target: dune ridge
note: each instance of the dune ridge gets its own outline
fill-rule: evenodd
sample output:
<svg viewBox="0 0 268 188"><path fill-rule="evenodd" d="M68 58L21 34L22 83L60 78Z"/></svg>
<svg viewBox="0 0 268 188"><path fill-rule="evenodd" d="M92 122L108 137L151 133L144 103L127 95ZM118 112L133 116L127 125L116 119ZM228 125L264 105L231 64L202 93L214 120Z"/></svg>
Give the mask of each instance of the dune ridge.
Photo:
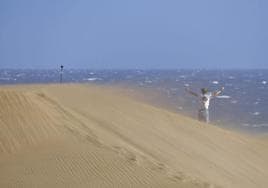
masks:
<svg viewBox="0 0 268 188"><path fill-rule="evenodd" d="M1 87L0 92L0 183L0 187L154 187L268 187L268 160L267 140L252 137L224 130L214 126L204 124L186 117L133 100L112 88L89 85L68 84L64 85L34 85Z"/></svg>

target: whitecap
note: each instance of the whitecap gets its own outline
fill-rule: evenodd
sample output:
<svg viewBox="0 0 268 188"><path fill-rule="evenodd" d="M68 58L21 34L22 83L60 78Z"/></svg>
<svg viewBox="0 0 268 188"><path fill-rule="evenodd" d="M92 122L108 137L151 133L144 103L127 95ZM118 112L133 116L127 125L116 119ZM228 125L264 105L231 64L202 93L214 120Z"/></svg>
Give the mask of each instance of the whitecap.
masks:
<svg viewBox="0 0 268 188"><path fill-rule="evenodd" d="M266 85L267 83L267 81L262 81L262 84Z"/></svg>
<svg viewBox="0 0 268 188"><path fill-rule="evenodd" d="M255 124L251 125L253 128L257 128L268 127L268 124Z"/></svg>
<svg viewBox="0 0 268 188"><path fill-rule="evenodd" d="M222 96L217 96L217 98L226 99L230 99L232 97L225 95L220 95Z"/></svg>
<svg viewBox="0 0 268 188"><path fill-rule="evenodd" d="M23 77L27 74L23 73L18 73L20 74L16 74L16 77Z"/></svg>
<svg viewBox="0 0 268 188"><path fill-rule="evenodd" d="M145 80L144 82L148 84L153 83L153 81L149 80Z"/></svg>
<svg viewBox="0 0 268 188"><path fill-rule="evenodd" d="M260 116L260 112L253 112L252 115L258 116L259 114Z"/></svg>
<svg viewBox="0 0 268 188"><path fill-rule="evenodd" d="M139 86L144 86L144 83L140 82L139 81Z"/></svg>
<svg viewBox="0 0 268 188"><path fill-rule="evenodd" d="M89 81L95 81L100 80L102 79L98 78L92 77L94 78L86 78L82 80Z"/></svg>
<svg viewBox="0 0 268 188"><path fill-rule="evenodd" d="M0 80L7 81L11 80L11 78L7 77L0 77Z"/></svg>
<svg viewBox="0 0 268 188"><path fill-rule="evenodd" d="M253 124L252 127L256 128L267 127L268 127L268 124Z"/></svg>
<svg viewBox="0 0 268 188"><path fill-rule="evenodd" d="M219 84L219 82L218 81L214 81L211 83L215 84Z"/></svg>
<svg viewBox="0 0 268 188"><path fill-rule="evenodd" d="M136 73L139 74L143 74L143 71L139 70L137 70Z"/></svg>

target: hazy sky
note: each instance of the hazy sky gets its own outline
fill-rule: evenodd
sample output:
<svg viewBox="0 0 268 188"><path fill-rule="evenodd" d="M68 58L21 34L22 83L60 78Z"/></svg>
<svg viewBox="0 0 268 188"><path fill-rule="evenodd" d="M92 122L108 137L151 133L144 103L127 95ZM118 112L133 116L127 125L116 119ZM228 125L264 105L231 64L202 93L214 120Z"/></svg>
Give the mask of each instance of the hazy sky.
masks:
<svg viewBox="0 0 268 188"><path fill-rule="evenodd" d="M61 63L70 68L123 68L169 68L268 68L268 0L262 0L0 0L0 68L57 68Z"/></svg>

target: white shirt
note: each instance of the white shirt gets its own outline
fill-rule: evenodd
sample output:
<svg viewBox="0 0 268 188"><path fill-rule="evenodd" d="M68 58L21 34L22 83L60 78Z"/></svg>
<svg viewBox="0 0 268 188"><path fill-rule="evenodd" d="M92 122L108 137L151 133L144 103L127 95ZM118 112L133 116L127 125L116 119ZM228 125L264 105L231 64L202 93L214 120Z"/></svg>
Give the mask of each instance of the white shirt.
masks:
<svg viewBox="0 0 268 188"><path fill-rule="evenodd" d="M210 101L212 97L213 97L211 92L209 92L205 94L201 94L200 97L201 105L201 109L208 109L209 107Z"/></svg>

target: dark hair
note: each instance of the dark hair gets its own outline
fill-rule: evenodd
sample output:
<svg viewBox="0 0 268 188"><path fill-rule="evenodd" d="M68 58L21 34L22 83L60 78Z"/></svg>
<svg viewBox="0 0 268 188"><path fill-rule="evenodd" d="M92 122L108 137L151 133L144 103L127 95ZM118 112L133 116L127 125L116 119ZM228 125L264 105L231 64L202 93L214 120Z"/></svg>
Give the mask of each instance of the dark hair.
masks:
<svg viewBox="0 0 268 188"><path fill-rule="evenodd" d="M201 90L202 94L206 94L208 91L208 89L206 88L201 88Z"/></svg>

